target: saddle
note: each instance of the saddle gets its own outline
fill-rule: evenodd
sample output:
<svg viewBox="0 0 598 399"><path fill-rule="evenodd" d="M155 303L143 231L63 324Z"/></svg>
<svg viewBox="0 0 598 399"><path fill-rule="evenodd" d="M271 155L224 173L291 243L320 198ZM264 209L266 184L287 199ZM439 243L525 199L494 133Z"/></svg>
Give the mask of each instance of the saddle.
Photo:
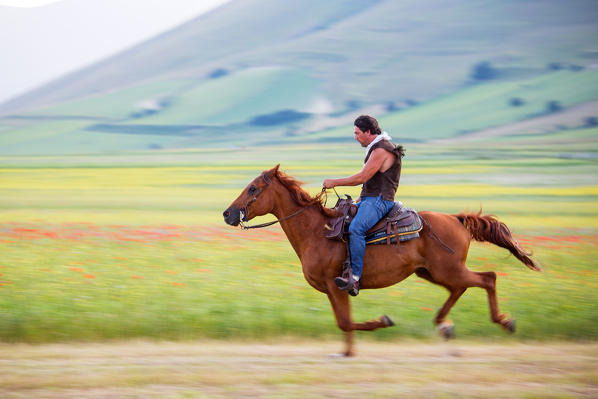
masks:
<svg viewBox="0 0 598 399"><path fill-rule="evenodd" d="M422 227L421 219L415 210L405 207L399 200L387 214L370 229L366 233L366 244L382 244L386 238L386 244L396 243L398 245L399 241L404 241L412 238L419 237L419 232ZM357 212L357 207L353 202L352 197L346 194L346 198L339 198L334 208L339 212L339 216L330 220L325 227L328 231L325 236L329 239L346 242L349 235L348 228L350 223Z"/></svg>
<svg viewBox="0 0 598 399"><path fill-rule="evenodd" d="M356 214L357 212L357 207L353 202L351 195L346 195L346 198L339 198L333 209L339 213L339 216L330 220L324 227L329 231L324 235L329 239L346 242L345 238L348 234L348 228L350 223Z"/></svg>
<svg viewBox="0 0 598 399"><path fill-rule="evenodd" d="M415 210L405 207L400 201L395 203L392 209L379 221L370 229L366 233L365 239L367 244L384 244L388 245L393 244L399 245L399 242L408 240L419 237L419 233L423 227L422 220ZM346 246L346 258L341 267L341 274L344 279L350 279L351 273L351 265L349 245L349 233L348 229L350 224L357 212L357 207L350 196L346 194L346 198L339 198L334 208L339 214L339 216L330 220L324 227L328 230L325 236L329 239L343 241ZM357 295L359 289L354 287L347 293L353 296Z"/></svg>

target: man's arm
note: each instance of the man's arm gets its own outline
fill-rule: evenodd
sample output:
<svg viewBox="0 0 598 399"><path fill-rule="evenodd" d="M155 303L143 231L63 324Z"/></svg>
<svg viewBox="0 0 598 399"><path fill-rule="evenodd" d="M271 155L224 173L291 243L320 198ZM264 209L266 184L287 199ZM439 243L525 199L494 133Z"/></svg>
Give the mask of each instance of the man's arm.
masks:
<svg viewBox="0 0 598 399"><path fill-rule="evenodd" d="M389 155L392 156L389 152L381 148L376 148L371 154L368 160L361 171L351 176L337 179L325 179L323 185L326 188L332 188L338 186L354 186L362 184L371 178L376 172L380 170L384 162Z"/></svg>

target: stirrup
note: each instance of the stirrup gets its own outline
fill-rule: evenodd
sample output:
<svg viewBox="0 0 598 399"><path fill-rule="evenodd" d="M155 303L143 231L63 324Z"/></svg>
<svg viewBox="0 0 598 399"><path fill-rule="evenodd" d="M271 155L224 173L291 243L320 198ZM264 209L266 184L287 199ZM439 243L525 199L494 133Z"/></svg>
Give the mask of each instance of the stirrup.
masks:
<svg viewBox="0 0 598 399"><path fill-rule="evenodd" d="M357 281L350 290L348 290L349 295L356 297L359 293L359 281Z"/></svg>
<svg viewBox="0 0 598 399"><path fill-rule="evenodd" d="M353 280L351 276L347 279L341 277L337 277L333 280L339 289L346 291L352 296L357 296L359 292L359 281L357 281Z"/></svg>

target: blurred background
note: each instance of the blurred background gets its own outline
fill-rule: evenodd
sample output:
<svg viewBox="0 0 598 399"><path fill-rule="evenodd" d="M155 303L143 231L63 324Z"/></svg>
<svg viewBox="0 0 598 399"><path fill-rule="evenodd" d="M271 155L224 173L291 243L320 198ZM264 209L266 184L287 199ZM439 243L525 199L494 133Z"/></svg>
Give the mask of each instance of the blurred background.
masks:
<svg viewBox="0 0 598 399"><path fill-rule="evenodd" d="M596 394L595 342L598 337L598 181L598 7L595 0L464 0L442 1L402 0L263 0L165 1L0 0L0 349L0 397L137 397L240 397L252 391L257 397L311 397L343 397L347 391L366 393L379 397L414 396L513 397L524 391L535 397L566 397ZM490 321L485 291L470 288L451 311L460 346L480 342L475 356L452 349L438 345L432 319L448 293L414 276L387 289L362 291L353 301L354 319L362 321L387 313L400 327L356 335L378 356L363 363L315 363L302 352L324 339L340 344L341 336L326 297L312 289L304 279L299 261L279 226L245 232L223 224L222 213L252 179L278 163L314 195L325 179L350 175L362 168L363 150L353 139L353 121L359 114L371 114L406 152L397 198L413 209L447 212L479 211L498 216L545 269L534 274L501 248L472 242L467 266L475 271L496 271L499 307L518 321L516 335L507 335ZM146 340L179 341L181 346L150 346ZM432 372L438 385L426 380L441 353L449 353ZM489 353L515 354L515 361L487 357ZM338 192L358 195L359 187L346 187ZM207 396L197 394L197 386L207 388ZM107 346L78 346L83 341ZM177 383L190 391L172 391ZM252 222L274 220L269 214ZM52 344L35 349L24 344ZM493 378L483 374L495 366ZM423 356L419 369L412 361Z"/></svg>
<svg viewBox="0 0 598 399"><path fill-rule="evenodd" d="M249 1L175 2L167 7L160 1L100 2L65 0L35 8L2 7L3 73L0 146L4 155L99 153L145 150L224 148L271 145L351 143L350 129L355 115L371 112L395 139L404 143L440 141L450 144L501 138L501 141L555 139L568 130L578 139L592 139L587 129L597 126L598 60L595 0L575 0L565 6L559 1L444 2L367 0L363 1ZM210 10L193 19L202 8Z"/></svg>
<svg viewBox="0 0 598 399"><path fill-rule="evenodd" d="M598 336L596 259L598 220L598 8L594 0L531 1L249 0L190 2L65 0L59 2L0 3L1 62L0 118L0 340L6 342L49 342L151 337L161 339L303 337L338 337L338 332L326 297L314 291L304 280L298 260L279 227L246 233L224 225L221 214L253 177L277 164L315 194L324 179L345 176L360 170L364 151L353 140L353 119L363 113L377 117L383 129L407 148L398 198L411 207L452 213L482 209L506 222L547 271L533 274L502 249L473 243L468 264L473 270L497 272L500 307L520 320L518 334L507 337L490 322L484 291L471 289L450 313L461 337L518 340L536 339L595 340ZM403 326L366 335L371 339L434 338L431 320L447 293L414 277L386 290L364 291L355 302L355 319L368 319L385 312L402 320ZM339 191L357 195L359 187Z"/></svg>

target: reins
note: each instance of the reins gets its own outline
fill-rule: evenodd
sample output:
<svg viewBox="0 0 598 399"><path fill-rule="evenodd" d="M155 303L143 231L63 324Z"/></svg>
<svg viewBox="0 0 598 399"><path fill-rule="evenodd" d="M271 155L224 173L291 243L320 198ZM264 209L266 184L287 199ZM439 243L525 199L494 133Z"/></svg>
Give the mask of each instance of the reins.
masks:
<svg viewBox="0 0 598 399"><path fill-rule="evenodd" d="M428 229L427 233L435 240L445 249L452 254L454 254L454 250L451 248L440 239L435 233L432 228L431 224L424 218L420 216L420 219L423 221L424 225L428 227Z"/></svg>
<svg viewBox="0 0 598 399"><path fill-rule="evenodd" d="M273 221L256 225L250 226L245 225L241 219L240 224L240 225L243 230L253 229L257 228L261 228L273 225L280 222L291 218L297 215L306 210L309 206L313 205L314 204L310 204L287 216Z"/></svg>
<svg viewBox="0 0 598 399"><path fill-rule="evenodd" d="M256 225L250 226L244 224L243 220L246 214L246 212L242 216L239 222L240 225L243 230L253 229L267 227L281 222L289 219L303 212L309 207L313 205L318 201L321 201L321 197L317 197L313 202L309 204L304 206L291 214L281 218L274 221L264 223ZM242 211L246 211L248 206L256 200L258 195L262 193L260 192L251 200L244 206ZM324 204L327 200L327 195L326 188L322 188L322 192L325 197ZM264 177L265 182L269 185L270 182Z"/></svg>
<svg viewBox="0 0 598 399"><path fill-rule="evenodd" d="M309 207L313 205L318 201L325 204L327 203L327 189L323 187L319 196L315 197L312 202L306 205L289 215L273 221L251 226L245 225L243 222L247 213L247 207L257 200L257 197L261 194L263 190L255 194L253 198L247 202L245 206L241 210L241 217L239 223L240 227L244 230L254 229L267 227L289 219L305 211ZM435 233L430 224L427 220L420 216L423 223L427 228L427 233L445 249L453 255L454 250L442 241ZM265 175L261 175L267 185L271 184L269 180ZM340 201L341 198L334 187L332 188ZM324 200L322 202L322 196L324 196Z"/></svg>

